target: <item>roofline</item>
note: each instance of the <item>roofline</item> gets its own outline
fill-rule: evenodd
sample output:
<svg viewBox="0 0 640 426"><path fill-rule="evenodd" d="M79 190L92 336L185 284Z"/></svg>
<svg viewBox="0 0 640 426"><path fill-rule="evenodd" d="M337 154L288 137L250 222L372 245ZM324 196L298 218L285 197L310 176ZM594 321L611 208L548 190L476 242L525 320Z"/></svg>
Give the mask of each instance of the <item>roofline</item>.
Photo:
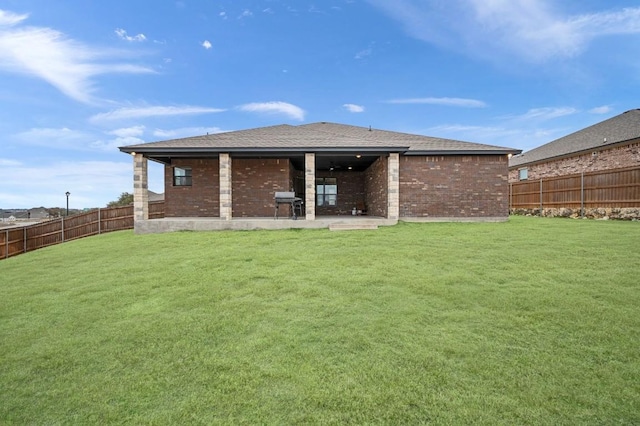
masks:
<svg viewBox="0 0 640 426"><path fill-rule="evenodd" d="M636 142L640 142L640 137L635 137L637 138L633 138L621 141L610 143L596 147L585 149L579 151L575 151L568 153L527 162L519 163L517 165L509 166L509 170L513 170L527 166L535 165L559 160L573 157L596 151L600 152L601 151L614 148L621 146L627 145ZM525 156L527 153L525 151Z"/></svg>
<svg viewBox="0 0 640 426"><path fill-rule="evenodd" d="M252 153L261 154L286 153L330 152L337 152L341 153L346 152L402 152L406 151L410 148L405 146L384 147L364 147L360 146L346 147L295 147L283 148L277 147L267 148L237 148L224 148L217 147L213 148L191 147L182 147L174 148L162 147L124 146L117 148L122 152L128 153L157 154L169 155L184 154L209 154L232 153L243 153L248 154Z"/></svg>
<svg viewBox="0 0 640 426"><path fill-rule="evenodd" d="M265 154L292 154L290 153L302 154L311 152L320 153L345 153L349 152L368 153L388 153L397 152L408 156L431 155L497 155L518 154L522 152L521 150L511 149L498 149L484 150L480 149L476 150L471 149L457 150L409 150L408 146L380 147L364 147L360 146L348 147L306 147L284 148L203 148L190 147L174 148L160 148L137 146L126 146L118 148L121 152L130 153L137 153L153 155L175 156L194 155L216 155L222 153Z"/></svg>
<svg viewBox="0 0 640 426"><path fill-rule="evenodd" d="M512 149L508 149L498 150L493 149L491 150L413 150L402 153L407 156L434 155L499 155L518 154L522 152L521 150Z"/></svg>

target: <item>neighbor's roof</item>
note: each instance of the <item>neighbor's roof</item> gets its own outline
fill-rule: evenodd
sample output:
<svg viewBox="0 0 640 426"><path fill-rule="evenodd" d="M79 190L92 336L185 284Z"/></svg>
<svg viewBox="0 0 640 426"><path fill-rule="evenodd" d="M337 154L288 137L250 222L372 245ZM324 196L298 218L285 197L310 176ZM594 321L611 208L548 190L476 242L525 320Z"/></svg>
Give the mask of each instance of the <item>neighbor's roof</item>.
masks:
<svg viewBox="0 0 640 426"><path fill-rule="evenodd" d="M571 134L555 140L525 153L512 157L509 162L509 168L521 166L533 163L542 162L557 158L594 150L627 141L640 138L640 109L634 109Z"/></svg>
<svg viewBox="0 0 640 426"><path fill-rule="evenodd" d="M452 154L461 153L498 154L520 153L516 149L424 136L331 123L322 122L297 126L281 125L161 141L121 147L119 149L124 152L155 153L191 153L195 154L229 152L287 152L330 151L352 149L374 151L437 154L448 153Z"/></svg>

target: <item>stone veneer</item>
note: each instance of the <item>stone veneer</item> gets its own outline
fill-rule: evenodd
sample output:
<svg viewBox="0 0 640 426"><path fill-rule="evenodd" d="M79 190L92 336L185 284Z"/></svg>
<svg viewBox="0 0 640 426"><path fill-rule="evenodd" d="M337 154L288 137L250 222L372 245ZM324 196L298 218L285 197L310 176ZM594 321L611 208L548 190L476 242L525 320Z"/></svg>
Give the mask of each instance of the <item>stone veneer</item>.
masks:
<svg viewBox="0 0 640 426"><path fill-rule="evenodd" d="M148 160L141 154L134 154L133 158L134 166L134 204L134 222L142 220L147 220L149 216L148 205Z"/></svg>

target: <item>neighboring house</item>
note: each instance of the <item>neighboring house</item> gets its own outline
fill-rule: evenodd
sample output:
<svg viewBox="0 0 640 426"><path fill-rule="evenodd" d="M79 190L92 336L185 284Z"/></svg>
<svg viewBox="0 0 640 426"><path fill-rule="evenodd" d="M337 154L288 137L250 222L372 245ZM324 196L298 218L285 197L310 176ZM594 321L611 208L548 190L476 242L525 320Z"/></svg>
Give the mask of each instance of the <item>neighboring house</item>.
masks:
<svg viewBox="0 0 640 426"><path fill-rule="evenodd" d="M515 182L545 178L631 167L640 165L640 109L634 109L543 145L530 151L512 157L509 162L509 182Z"/></svg>
<svg viewBox="0 0 640 426"><path fill-rule="evenodd" d="M159 194L149 190L148 193L148 201L151 202L157 202L164 201L164 193L161 193Z"/></svg>
<svg viewBox="0 0 640 426"><path fill-rule="evenodd" d="M159 162L165 166L165 218L216 218L228 221L243 218L262 218L274 216L276 192L291 191L304 201L304 211L300 219L313 222L317 217L350 215L354 213L392 220L506 220L508 216L508 157L521 152L515 149L338 124L322 122L296 126L282 125L126 146L119 149L134 156L134 215L136 223L148 222L147 160Z"/></svg>

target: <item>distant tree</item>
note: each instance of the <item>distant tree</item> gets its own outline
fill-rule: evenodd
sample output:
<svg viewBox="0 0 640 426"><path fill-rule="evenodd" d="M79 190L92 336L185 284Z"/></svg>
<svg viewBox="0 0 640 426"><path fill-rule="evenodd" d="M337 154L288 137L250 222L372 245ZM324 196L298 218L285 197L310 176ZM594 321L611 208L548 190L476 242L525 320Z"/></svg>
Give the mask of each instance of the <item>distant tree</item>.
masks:
<svg viewBox="0 0 640 426"><path fill-rule="evenodd" d="M109 202L106 207L114 207L125 206L129 205L133 203L133 194L131 194L127 192L123 192L118 199L119 200Z"/></svg>

